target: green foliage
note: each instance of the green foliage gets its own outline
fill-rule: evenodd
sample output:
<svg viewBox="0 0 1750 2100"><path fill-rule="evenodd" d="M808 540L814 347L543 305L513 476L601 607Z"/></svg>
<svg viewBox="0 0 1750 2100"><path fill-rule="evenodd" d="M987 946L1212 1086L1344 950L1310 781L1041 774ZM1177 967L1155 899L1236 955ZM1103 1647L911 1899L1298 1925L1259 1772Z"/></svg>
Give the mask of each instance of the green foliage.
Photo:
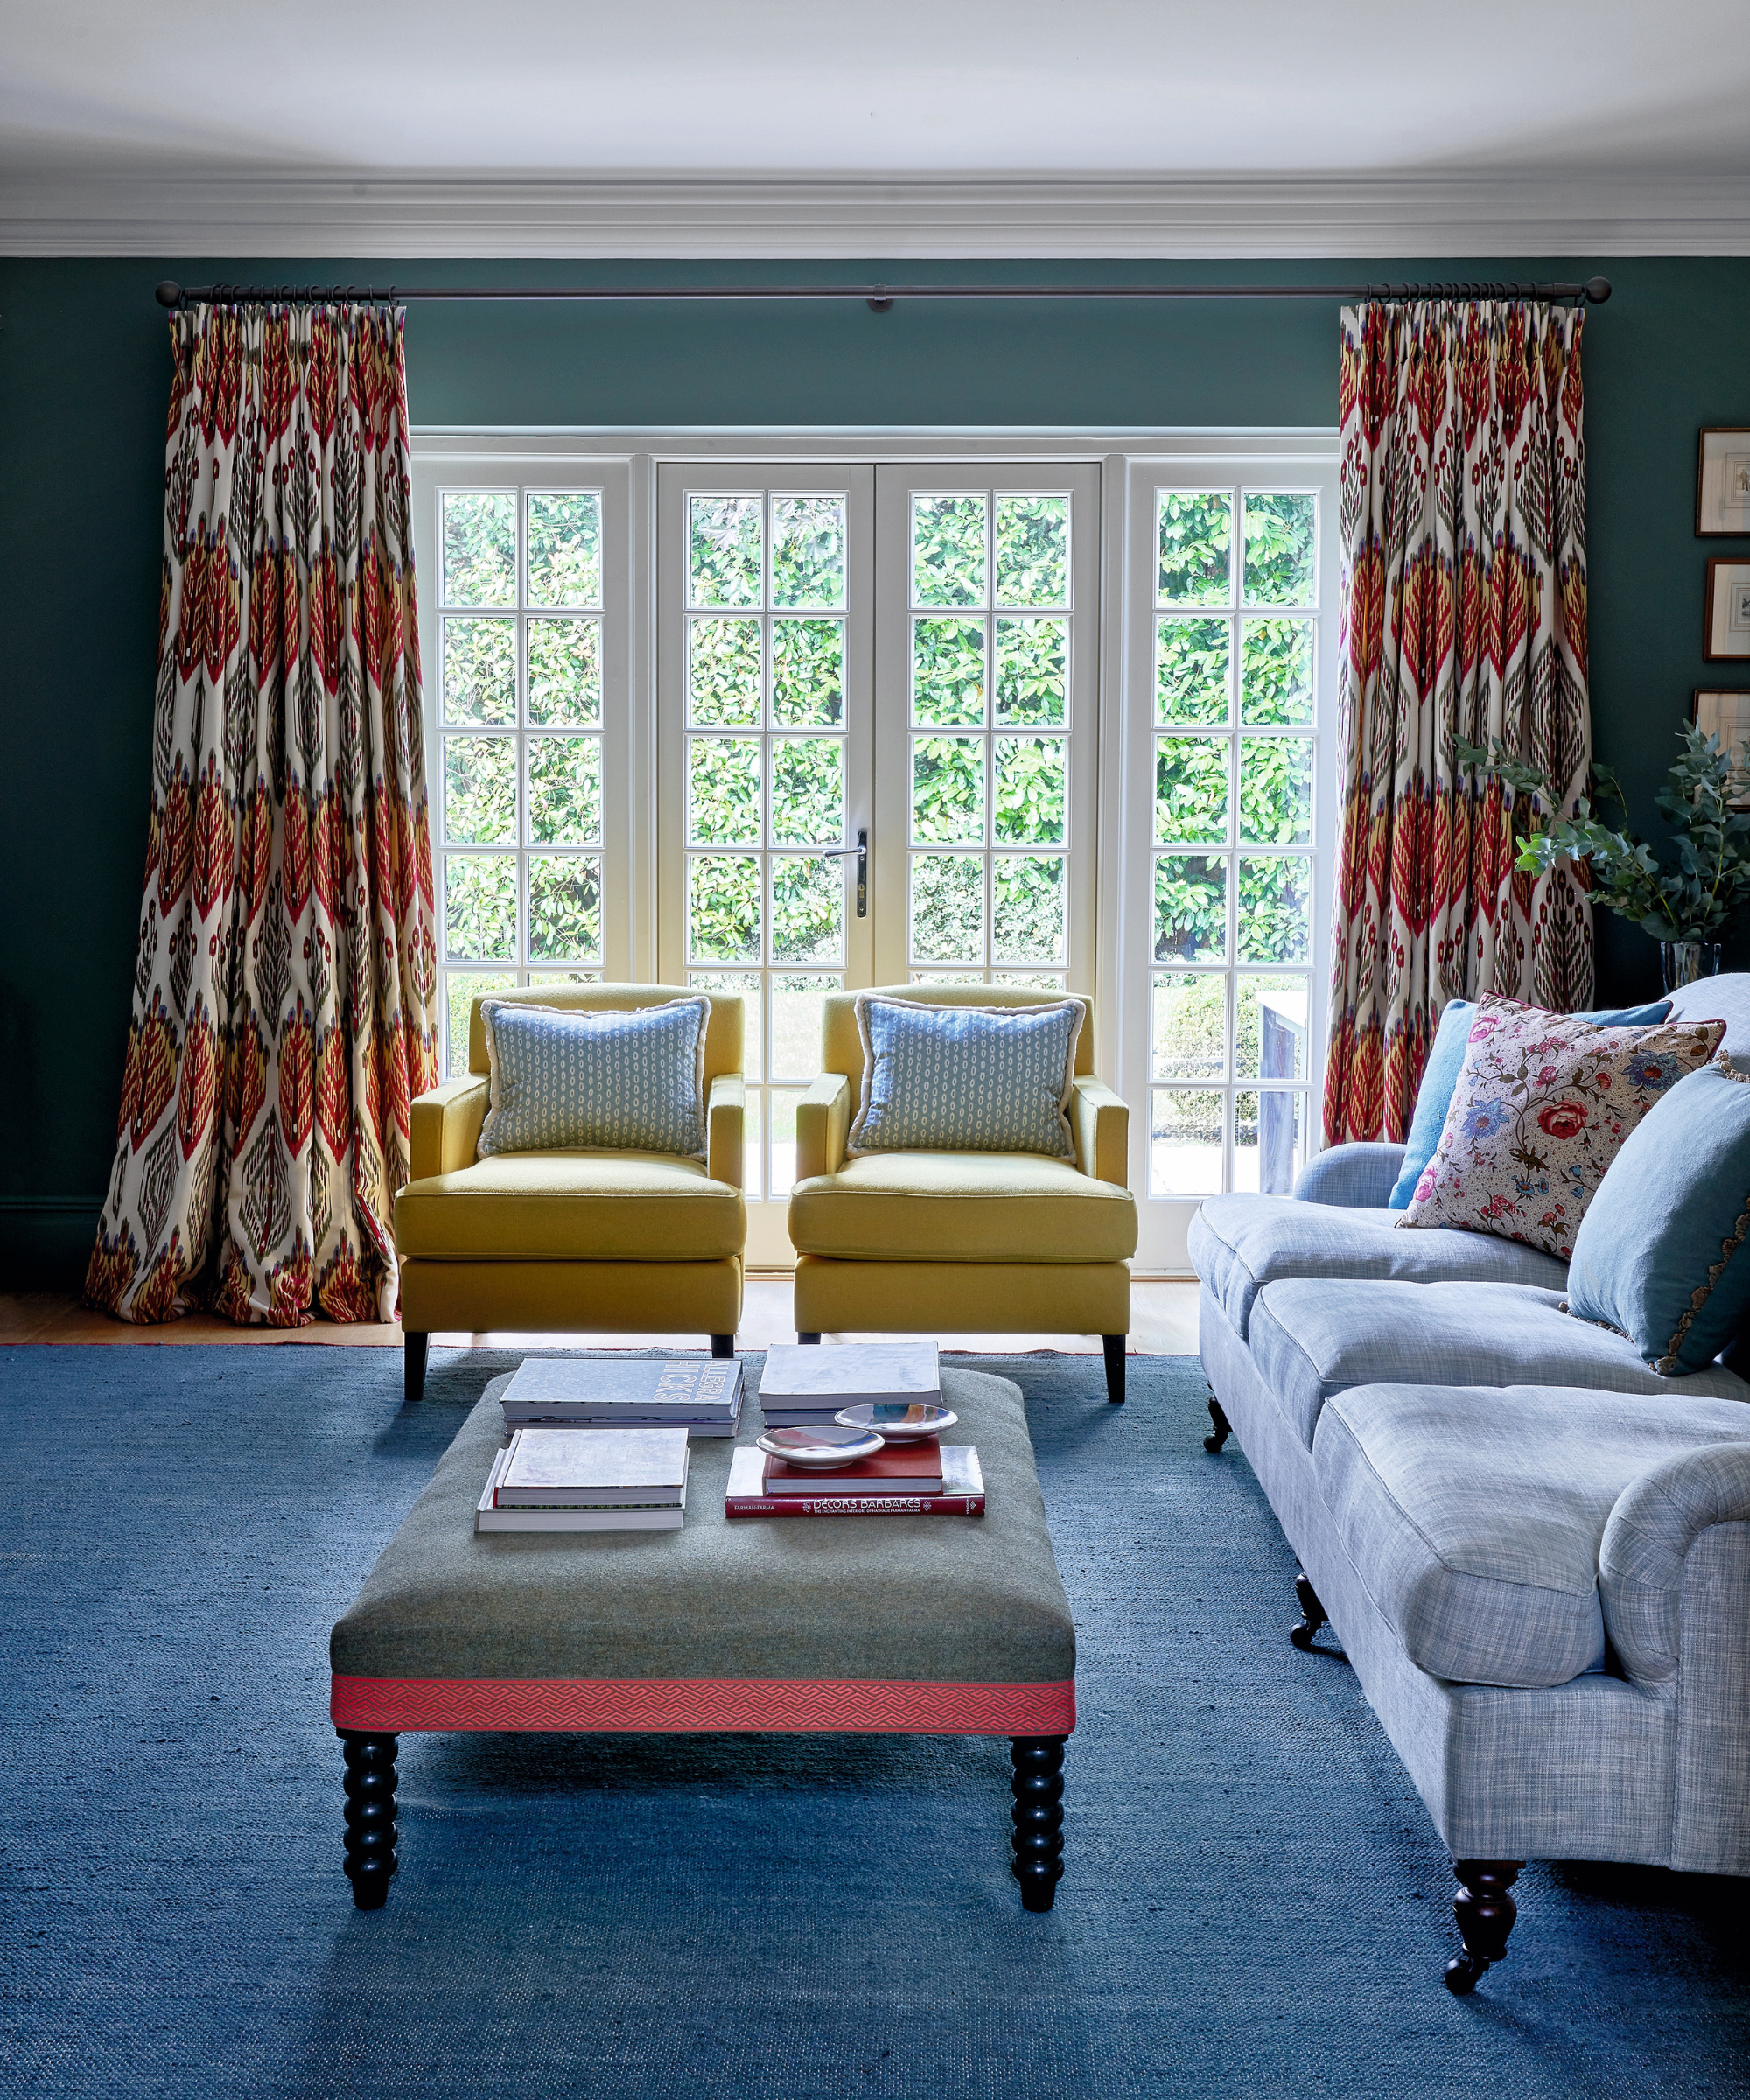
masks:
<svg viewBox="0 0 1750 2100"><path fill-rule="evenodd" d="M443 687L444 719L459 724L506 726L516 720L516 629L514 619L445 619L443 622Z"/></svg>
<svg viewBox="0 0 1750 2100"><path fill-rule="evenodd" d="M515 985L514 973L447 972L444 978L446 1076L461 1076L469 1070L469 1044L472 1004L477 998L512 990Z"/></svg>
<svg viewBox="0 0 1750 2100"><path fill-rule="evenodd" d="M1230 623L1225 619L1187 620L1167 617L1158 622L1157 674L1157 720L1163 725L1224 724L1229 717L1228 683Z"/></svg>
<svg viewBox="0 0 1750 2100"><path fill-rule="evenodd" d="M1158 855L1155 865L1155 960L1222 961L1226 956L1226 890L1228 863L1226 856Z"/></svg>
<svg viewBox="0 0 1750 2100"><path fill-rule="evenodd" d="M836 607L844 604L844 523L843 498L834 496L799 496L772 500L773 532L772 603L775 607Z"/></svg>
<svg viewBox="0 0 1750 2100"><path fill-rule="evenodd" d="M441 542L440 603L464 606L514 606L517 601L515 495L510 491L449 491L444 494Z"/></svg>
<svg viewBox="0 0 1750 2100"><path fill-rule="evenodd" d="M757 496L695 496L690 499L690 603L703 606L758 607L761 602L763 524L761 499Z"/></svg>
<svg viewBox="0 0 1750 2100"><path fill-rule="evenodd" d="M973 961L982 964L984 958L984 860L981 855L920 854L912 856L912 945L914 956L920 962Z"/></svg>
<svg viewBox="0 0 1750 2100"><path fill-rule="evenodd" d="M981 495L914 496L913 503L913 603L928 606L982 606L985 601L986 499Z"/></svg>
<svg viewBox="0 0 1750 2100"><path fill-rule="evenodd" d="M689 622L690 718L700 724L729 727L758 727L761 719L761 623L758 618L699 618Z"/></svg>
<svg viewBox="0 0 1750 2100"><path fill-rule="evenodd" d="M1049 726L1062 724L1067 718L1067 620L1051 618L999 618L995 621L996 721L1001 725Z"/></svg>
<svg viewBox="0 0 1750 2100"><path fill-rule="evenodd" d="M994 836L1002 844L1060 844L1065 835L1067 761L1063 738L999 736L994 738Z"/></svg>
<svg viewBox="0 0 1750 2100"><path fill-rule="evenodd" d="M774 724L785 727L833 727L842 723L844 711L844 620L776 620L772 622L772 718ZM757 654L753 686L757 710Z"/></svg>
<svg viewBox="0 0 1750 2100"><path fill-rule="evenodd" d="M1243 598L1248 605L1310 605L1317 598L1314 564L1316 499L1312 494L1272 494L1247 491L1244 497Z"/></svg>
<svg viewBox="0 0 1750 2100"><path fill-rule="evenodd" d="M601 863L593 855L529 856L528 953L530 961L586 961L598 958L601 951Z"/></svg>
<svg viewBox="0 0 1750 2100"><path fill-rule="evenodd" d="M1156 838L1162 843L1225 844L1227 840L1229 744L1226 738L1174 736L1157 739Z"/></svg>
<svg viewBox="0 0 1750 2100"><path fill-rule="evenodd" d="M515 844L517 834L515 738L508 736L446 736L444 740L444 836L449 843L474 844Z"/></svg>
<svg viewBox="0 0 1750 2100"><path fill-rule="evenodd" d="M528 623L528 718L532 724L545 726L597 726L601 721L601 621L596 619L531 619Z"/></svg>
<svg viewBox="0 0 1750 2100"><path fill-rule="evenodd" d="M774 962L804 963L836 962L842 954L842 922L844 880L839 862L812 857L774 856L772 861L772 957Z"/></svg>
<svg viewBox="0 0 1750 2100"><path fill-rule="evenodd" d="M802 738L776 738L772 740L771 840L776 845L837 845L844 835L844 796L842 739L833 736Z"/></svg>
<svg viewBox="0 0 1750 2100"><path fill-rule="evenodd" d="M1069 599L1068 497L1015 495L997 498L995 524L996 578L995 603L1006 606L1046 606L1068 605Z"/></svg>
<svg viewBox="0 0 1750 2100"><path fill-rule="evenodd" d="M1590 861L1593 900L1632 920L1660 942L1718 940L1750 898L1750 815L1730 807L1733 757L1720 749L1719 741L1692 723L1678 732L1683 747L1655 802L1672 822L1676 867L1662 867L1645 844L1600 821L1588 798L1578 799L1573 817L1553 816L1543 822L1534 808L1530 829L1519 836L1518 869L1539 875L1568 858ZM1484 776L1499 778L1514 791L1516 820L1535 797L1547 811L1558 807L1555 790L1541 771L1515 758L1497 738L1487 749L1454 738L1455 758ZM1625 793L1612 769L1595 764L1592 772L1600 789L1627 814Z"/></svg>
<svg viewBox="0 0 1750 2100"><path fill-rule="evenodd" d="M533 844L598 844L601 834L601 738L590 737L535 737L528 740L529 836Z"/></svg>
<svg viewBox="0 0 1750 2100"><path fill-rule="evenodd" d="M1153 980L1151 1077L1156 1080L1222 1079L1226 1076L1226 977L1224 974L1158 974Z"/></svg>
<svg viewBox="0 0 1750 2100"><path fill-rule="evenodd" d="M1064 895L1065 864L1061 857L1002 855L992 860L992 956L996 962L1047 962L1066 961Z"/></svg>
<svg viewBox="0 0 1750 2100"><path fill-rule="evenodd" d="M984 843L984 738L934 736L914 738L914 801L913 835L919 842L951 844Z"/></svg>
<svg viewBox="0 0 1750 2100"><path fill-rule="evenodd" d="M689 922L692 958L703 962L758 962L760 958L760 863L756 856L697 855L689 862Z"/></svg>
<svg viewBox="0 0 1750 2100"><path fill-rule="evenodd" d="M596 607L602 603L600 548L600 499L594 492L530 492L527 497L528 602L536 606L558 607Z"/></svg>
<svg viewBox="0 0 1750 2100"><path fill-rule="evenodd" d="M914 716L919 725L950 727L982 725L985 716L985 631L983 620L920 618L914 620Z"/></svg>
<svg viewBox="0 0 1750 2100"><path fill-rule="evenodd" d="M517 861L514 854L471 853L445 856L445 943L447 957L455 960L516 960Z"/></svg>
<svg viewBox="0 0 1750 2100"><path fill-rule="evenodd" d="M1306 845L1311 840L1312 748L1310 739L1298 737L1242 737L1240 766L1240 840L1244 844Z"/></svg>
<svg viewBox="0 0 1750 2100"><path fill-rule="evenodd" d="M1205 492L1163 490L1158 497L1158 598L1162 603L1196 605L1226 604L1231 596L1231 500L1228 491Z"/></svg>
<svg viewBox="0 0 1750 2100"><path fill-rule="evenodd" d="M1309 954L1311 862L1306 857L1287 856L1264 858L1242 857L1238 867L1238 960L1243 962L1286 962L1305 961Z"/></svg>
<svg viewBox="0 0 1750 2100"><path fill-rule="evenodd" d="M761 739L756 737L696 737L689 739L689 835L690 842L702 844L761 844Z"/></svg>
<svg viewBox="0 0 1750 2100"><path fill-rule="evenodd" d="M1247 726L1300 726L1311 724L1313 714L1313 624L1309 620L1273 618L1241 620L1241 719Z"/></svg>

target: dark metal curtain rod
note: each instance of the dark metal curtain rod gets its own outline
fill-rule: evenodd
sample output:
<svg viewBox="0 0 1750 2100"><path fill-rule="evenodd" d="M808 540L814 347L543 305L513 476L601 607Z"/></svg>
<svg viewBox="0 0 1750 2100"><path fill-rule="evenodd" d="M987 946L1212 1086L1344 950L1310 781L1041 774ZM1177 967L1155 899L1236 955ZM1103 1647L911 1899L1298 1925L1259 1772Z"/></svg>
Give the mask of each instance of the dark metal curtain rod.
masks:
<svg viewBox="0 0 1750 2100"><path fill-rule="evenodd" d="M155 288L159 304L174 309L198 303L253 305L295 303L399 303L410 300L628 301L742 300L863 300L873 312L888 312L897 300L978 300L1105 299L1134 300L1339 299L1368 301L1536 299L1556 303L1602 304L1611 297L1611 283L1601 276L1582 283L1457 282L1432 284L1386 283L1345 285L1099 284L1096 285L918 284L897 285L719 284L678 286L478 287L256 286L221 284L190 287L165 279Z"/></svg>

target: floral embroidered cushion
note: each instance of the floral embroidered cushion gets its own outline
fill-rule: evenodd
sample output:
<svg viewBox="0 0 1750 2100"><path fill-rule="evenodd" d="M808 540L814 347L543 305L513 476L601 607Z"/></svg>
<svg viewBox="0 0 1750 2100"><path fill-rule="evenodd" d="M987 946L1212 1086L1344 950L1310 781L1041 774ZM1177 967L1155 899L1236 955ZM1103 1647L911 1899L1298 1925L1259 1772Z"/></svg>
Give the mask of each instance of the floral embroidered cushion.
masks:
<svg viewBox="0 0 1750 2100"><path fill-rule="evenodd" d="M1460 1228L1522 1242L1565 1260L1596 1189L1628 1136L1670 1088L1712 1059L1726 1031L1723 1021L1670 1022L1647 1027L1606 1026L1485 994L1474 1016L1462 1066L1438 1146L1398 1223L1402 1226Z"/></svg>

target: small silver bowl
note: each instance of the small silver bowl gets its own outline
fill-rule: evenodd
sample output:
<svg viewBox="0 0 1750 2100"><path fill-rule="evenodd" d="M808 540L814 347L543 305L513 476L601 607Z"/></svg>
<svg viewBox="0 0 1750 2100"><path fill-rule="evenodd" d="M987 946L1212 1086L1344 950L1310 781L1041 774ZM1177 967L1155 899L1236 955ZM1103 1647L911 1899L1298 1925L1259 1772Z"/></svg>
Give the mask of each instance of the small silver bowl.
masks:
<svg viewBox="0 0 1750 2100"><path fill-rule="evenodd" d="M876 1432L890 1442L902 1442L937 1434L955 1426L959 1418L953 1410L934 1404L884 1402L856 1404L836 1412L834 1421L848 1429Z"/></svg>
<svg viewBox="0 0 1750 2100"><path fill-rule="evenodd" d="M759 1436L756 1447L799 1469L824 1472L843 1469L876 1454L884 1447L884 1437L858 1429L826 1425L775 1428Z"/></svg>

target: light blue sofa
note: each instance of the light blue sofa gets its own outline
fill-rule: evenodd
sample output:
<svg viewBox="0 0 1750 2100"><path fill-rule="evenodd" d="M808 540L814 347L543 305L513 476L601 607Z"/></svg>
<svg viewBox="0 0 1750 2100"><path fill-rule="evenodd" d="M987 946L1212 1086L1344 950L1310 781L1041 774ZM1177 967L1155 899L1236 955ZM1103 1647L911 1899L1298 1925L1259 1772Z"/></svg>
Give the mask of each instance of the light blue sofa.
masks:
<svg viewBox="0 0 1750 2100"><path fill-rule="evenodd" d="M1230 1195L1205 1202L1190 1238L1201 1289L1200 1345L1211 1393L1211 1452L1236 1434L1302 1566L1295 1645L1306 1648L1327 1618L1454 1858L1463 1952L1446 1966L1448 1987L1462 1993L1502 1954L1516 1915L1510 1886L1528 1858L1626 1860L1708 1873L1750 1874L1750 1384L1725 1362L1680 1380L1659 1377L1624 1337L1559 1311L1566 1267L1555 1258L1479 1234L1398 1228L1386 1204L1404 1148L1348 1144L1312 1160L1290 1197ZM1673 1012L1727 1021L1726 1052L1750 1061L1750 976L1686 987Z"/></svg>

